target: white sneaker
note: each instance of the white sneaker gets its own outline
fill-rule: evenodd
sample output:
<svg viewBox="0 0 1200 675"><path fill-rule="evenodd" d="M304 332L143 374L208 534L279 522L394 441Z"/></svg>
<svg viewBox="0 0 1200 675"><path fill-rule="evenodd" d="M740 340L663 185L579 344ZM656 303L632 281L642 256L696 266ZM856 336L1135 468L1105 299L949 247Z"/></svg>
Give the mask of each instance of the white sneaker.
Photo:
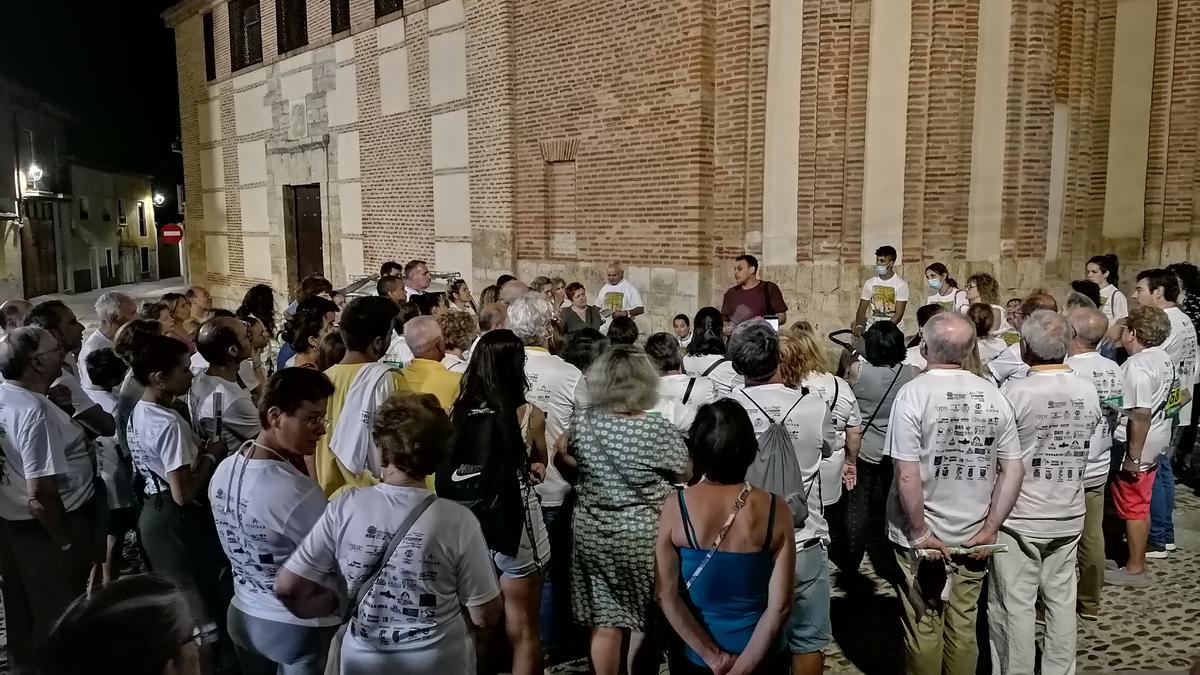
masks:
<svg viewBox="0 0 1200 675"><path fill-rule="evenodd" d="M1164 546L1165 550L1172 552L1178 550L1177 544L1173 543L1166 543Z"/></svg>

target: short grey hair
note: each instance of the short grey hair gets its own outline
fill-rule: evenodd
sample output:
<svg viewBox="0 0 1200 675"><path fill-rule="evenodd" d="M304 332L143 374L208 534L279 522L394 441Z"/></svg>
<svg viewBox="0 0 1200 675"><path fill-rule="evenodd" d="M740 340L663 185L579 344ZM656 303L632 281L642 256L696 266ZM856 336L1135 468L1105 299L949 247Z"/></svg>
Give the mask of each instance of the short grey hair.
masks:
<svg viewBox="0 0 1200 675"><path fill-rule="evenodd" d="M49 334L46 329L35 326L25 326L13 329L7 332L4 339L0 343L0 373L6 380L15 380L25 375L40 347L43 337Z"/></svg>
<svg viewBox="0 0 1200 675"><path fill-rule="evenodd" d="M530 289L539 292L543 292L546 286L553 284L548 276L536 276L530 283Z"/></svg>
<svg viewBox="0 0 1200 675"><path fill-rule="evenodd" d="M1021 336L1026 346L1039 360L1050 363L1061 363L1065 358L1074 333L1066 318L1056 312L1048 310L1037 310L1026 318L1021 329Z"/></svg>
<svg viewBox="0 0 1200 675"><path fill-rule="evenodd" d="M740 323L733 331L728 342L726 356L731 361L736 372L749 379L759 381L769 379L779 368L779 336L770 325L762 320L753 320Z"/></svg>
<svg viewBox="0 0 1200 675"><path fill-rule="evenodd" d="M499 289L499 298L501 302L510 305L516 300L529 292L529 288L523 281L513 279L507 282Z"/></svg>
<svg viewBox="0 0 1200 675"><path fill-rule="evenodd" d="M403 325L403 334L405 342L414 355L418 356L424 354L437 345L438 341L443 339L442 331L435 317L426 315L412 318Z"/></svg>
<svg viewBox="0 0 1200 675"><path fill-rule="evenodd" d="M1075 338L1082 344L1092 349L1096 348L1106 335L1109 325L1107 318L1098 309L1081 307L1068 310L1067 319L1075 333Z"/></svg>
<svg viewBox="0 0 1200 675"><path fill-rule="evenodd" d="M1083 308L1096 308L1095 303L1088 297L1076 291L1071 291L1067 296L1065 304L1066 309Z"/></svg>
<svg viewBox="0 0 1200 675"><path fill-rule="evenodd" d="M127 301L133 303L132 298L118 291L110 291L102 294L97 298L94 306L95 312L99 320L103 322L113 322L119 317L121 305Z"/></svg>
<svg viewBox="0 0 1200 675"><path fill-rule="evenodd" d="M628 413L641 412L654 407L658 400L659 372L646 354L636 347L629 345L615 345L598 358L588 370L586 378L589 396L592 404L606 411L617 413Z"/></svg>
<svg viewBox="0 0 1200 675"><path fill-rule="evenodd" d="M526 346L534 346L543 345L549 340L554 312L550 303L541 293L527 293L510 302L507 313L505 327L512 331Z"/></svg>
<svg viewBox="0 0 1200 675"><path fill-rule="evenodd" d="M927 361L931 364L963 365L976 347L976 328L968 319L956 312L940 312L929 319L922 331L922 339L925 346Z"/></svg>

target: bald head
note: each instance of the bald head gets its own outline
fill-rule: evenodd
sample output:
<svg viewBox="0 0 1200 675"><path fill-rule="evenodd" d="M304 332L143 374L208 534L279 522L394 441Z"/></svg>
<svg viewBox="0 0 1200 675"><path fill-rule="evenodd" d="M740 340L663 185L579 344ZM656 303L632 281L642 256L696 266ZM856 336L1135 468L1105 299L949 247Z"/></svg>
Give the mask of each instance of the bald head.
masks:
<svg viewBox="0 0 1200 675"><path fill-rule="evenodd" d="M251 355L248 328L244 322L234 317L217 316L206 321L201 325L197 334L197 350L210 365L223 366L239 364Z"/></svg>
<svg viewBox="0 0 1200 675"><path fill-rule="evenodd" d="M973 324L957 312L942 312L930 318L923 329L922 334L927 360L930 366L945 365L962 365L976 345L976 330Z"/></svg>
<svg viewBox="0 0 1200 675"><path fill-rule="evenodd" d="M441 361L445 354L444 340L441 329L435 318L431 316L419 316L405 322L403 334L405 341L415 357L428 360Z"/></svg>
<svg viewBox="0 0 1200 675"><path fill-rule="evenodd" d="M506 321L508 305L500 302L486 304L480 308L478 315L479 330L482 334L494 329L503 328Z"/></svg>
<svg viewBox="0 0 1200 675"><path fill-rule="evenodd" d="M1095 351L1107 332L1109 324L1107 318L1096 308L1078 307L1070 310L1067 314L1067 319L1074 332L1074 337L1071 347L1072 353Z"/></svg>
<svg viewBox="0 0 1200 675"><path fill-rule="evenodd" d="M2 314L5 330L11 330L23 326L25 317L29 312L33 306L31 302L21 299L12 299L4 302L0 307L0 314Z"/></svg>

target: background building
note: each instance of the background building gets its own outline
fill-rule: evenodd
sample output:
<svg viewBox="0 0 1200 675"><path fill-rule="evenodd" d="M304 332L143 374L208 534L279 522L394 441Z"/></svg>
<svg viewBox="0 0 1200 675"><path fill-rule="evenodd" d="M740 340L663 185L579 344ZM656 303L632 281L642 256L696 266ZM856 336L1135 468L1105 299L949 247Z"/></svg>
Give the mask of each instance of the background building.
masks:
<svg viewBox="0 0 1200 675"><path fill-rule="evenodd" d="M112 171L73 159L70 168L74 206L72 215L71 264L73 291L78 293L119 284L159 278L159 256L151 177L131 173Z"/></svg>
<svg viewBox="0 0 1200 675"><path fill-rule="evenodd" d="M896 245L916 297L923 295L923 264L941 259L959 279L974 271L992 271L1008 295L1078 276L1088 255L1116 250L1127 268L1195 257L1198 241L1195 162L1200 128L1200 3L1177 0L683 0L663 4L633 0L184 0L164 15L176 33L191 272L228 304L254 283L269 282L282 291L308 272L322 270L336 283L373 270L385 259L427 258L436 269L468 273L476 291L501 272L557 274L598 288L605 260L622 259L643 291L654 327L666 327L673 312L713 303L731 282L730 259L745 250L757 254L796 308L826 329L847 323L877 245Z"/></svg>

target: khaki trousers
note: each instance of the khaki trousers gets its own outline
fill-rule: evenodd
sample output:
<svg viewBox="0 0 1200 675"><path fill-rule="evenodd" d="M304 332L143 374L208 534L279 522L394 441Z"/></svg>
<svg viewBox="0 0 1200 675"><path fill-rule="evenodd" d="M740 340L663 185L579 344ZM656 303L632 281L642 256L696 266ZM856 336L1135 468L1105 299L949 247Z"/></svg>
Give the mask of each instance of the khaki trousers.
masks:
<svg viewBox="0 0 1200 675"><path fill-rule="evenodd" d="M908 549L896 548L896 558L901 574L897 589L903 610L902 620L904 632L906 673L922 675L975 675L978 657L976 626L979 600L986 571L986 563L965 558L955 560L958 569L949 574L949 595L945 602L940 599L947 577L943 561L921 561Z"/></svg>
<svg viewBox="0 0 1200 675"><path fill-rule="evenodd" d="M1052 538L1036 538L1001 528L996 543L1008 545L1008 552L991 557L988 608L989 641L994 672L1009 675L1034 675L1037 659L1035 634L1036 606L1040 594L1044 610L1045 626L1040 672L1044 675L1074 675L1076 666L1076 561L1079 536Z"/></svg>
<svg viewBox="0 0 1200 675"><path fill-rule="evenodd" d="M1094 616L1099 614L1102 595L1105 557L1103 527L1105 496L1105 485L1085 490L1085 503L1086 509L1084 527L1078 546L1078 563L1079 573L1077 609L1079 613Z"/></svg>

